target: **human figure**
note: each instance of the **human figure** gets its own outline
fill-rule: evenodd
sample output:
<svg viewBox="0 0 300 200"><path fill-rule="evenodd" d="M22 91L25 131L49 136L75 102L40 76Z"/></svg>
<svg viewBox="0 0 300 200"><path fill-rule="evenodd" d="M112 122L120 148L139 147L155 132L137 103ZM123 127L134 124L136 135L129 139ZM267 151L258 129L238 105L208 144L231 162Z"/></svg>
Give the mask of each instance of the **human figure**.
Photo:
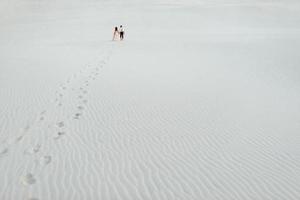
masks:
<svg viewBox="0 0 300 200"><path fill-rule="evenodd" d="M119 31L120 36L120 40L123 40L124 38L124 30L122 25L120 25L120 33Z"/></svg>
<svg viewBox="0 0 300 200"><path fill-rule="evenodd" d="M116 27L114 28L113 39L112 40L114 41L116 37L117 34L119 34L118 27Z"/></svg>

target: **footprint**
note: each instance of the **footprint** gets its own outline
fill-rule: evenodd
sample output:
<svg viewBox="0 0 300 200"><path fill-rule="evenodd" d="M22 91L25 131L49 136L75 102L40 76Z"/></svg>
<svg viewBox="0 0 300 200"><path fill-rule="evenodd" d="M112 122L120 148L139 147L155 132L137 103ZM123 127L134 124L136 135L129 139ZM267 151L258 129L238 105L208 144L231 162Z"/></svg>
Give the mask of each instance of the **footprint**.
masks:
<svg viewBox="0 0 300 200"><path fill-rule="evenodd" d="M78 98L82 99L84 97L81 95L79 95Z"/></svg>
<svg viewBox="0 0 300 200"><path fill-rule="evenodd" d="M56 137L54 137L55 140L59 139L59 138L67 133L63 132L58 132Z"/></svg>
<svg viewBox="0 0 300 200"><path fill-rule="evenodd" d="M64 127L64 122L62 121L60 122L59 123L58 121L57 126L60 128Z"/></svg>
<svg viewBox="0 0 300 200"><path fill-rule="evenodd" d="M76 107L80 110L83 110L85 108L82 106L78 106Z"/></svg>
<svg viewBox="0 0 300 200"><path fill-rule="evenodd" d="M21 182L25 185L31 185L36 183L36 180L33 174L31 173L26 174L25 176L21 177Z"/></svg>
<svg viewBox="0 0 300 200"><path fill-rule="evenodd" d="M63 97L63 93L62 95L60 92L59 97Z"/></svg>
<svg viewBox="0 0 300 200"><path fill-rule="evenodd" d="M74 117L74 119L79 119L79 118L81 115L81 113L76 113Z"/></svg>
<svg viewBox="0 0 300 200"><path fill-rule="evenodd" d="M85 94L87 94L87 91L85 90L82 92Z"/></svg>
<svg viewBox="0 0 300 200"><path fill-rule="evenodd" d="M57 134L60 136L67 134L64 132L59 132Z"/></svg>
<svg viewBox="0 0 300 200"><path fill-rule="evenodd" d="M36 146L29 150L26 150L25 149L24 154L31 154L29 155L37 153L40 151L41 146L42 145L38 144Z"/></svg>
<svg viewBox="0 0 300 200"><path fill-rule="evenodd" d="M39 120L42 121L45 119L44 116L41 116Z"/></svg>
<svg viewBox="0 0 300 200"><path fill-rule="evenodd" d="M39 152L39 151L41 147L41 145L39 144L34 147L36 148L33 148L33 152L35 153Z"/></svg>
<svg viewBox="0 0 300 200"><path fill-rule="evenodd" d="M52 158L52 157L48 155L47 156L43 156L40 160L40 164L44 165L44 166L49 164L50 162L51 164Z"/></svg>
<svg viewBox="0 0 300 200"><path fill-rule="evenodd" d="M0 151L0 157L1 157L8 153L8 148L4 148L4 149Z"/></svg>
<svg viewBox="0 0 300 200"><path fill-rule="evenodd" d="M23 139L24 135L20 135L22 136L17 137L15 140L16 143L21 141Z"/></svg>
<svg viewBox="0 0 300 200"><path fill-rule="evenodd" d="M62 105L62 103L59 103L58 106L61 107Z"/></svg>

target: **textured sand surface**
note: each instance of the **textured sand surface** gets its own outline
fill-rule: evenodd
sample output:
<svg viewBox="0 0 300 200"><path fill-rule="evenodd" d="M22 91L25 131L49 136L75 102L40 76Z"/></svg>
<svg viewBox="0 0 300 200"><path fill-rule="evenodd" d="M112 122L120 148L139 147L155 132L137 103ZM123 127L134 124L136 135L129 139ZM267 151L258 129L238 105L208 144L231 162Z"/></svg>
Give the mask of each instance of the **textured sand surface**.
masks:
<svg viewBox="0 0 300 200"><path fill-rule="evenodd" d="M296 1L244 1L240 0L224 1L180 1L174 0L150 1L92 1L69 0L57 1L16 0L0 2L0 106L0 200L7 200L126 200L176 200L300 200L300 55L300 4ZM113 27L122 23L126 27L125 41L111 41Z"/></svg>

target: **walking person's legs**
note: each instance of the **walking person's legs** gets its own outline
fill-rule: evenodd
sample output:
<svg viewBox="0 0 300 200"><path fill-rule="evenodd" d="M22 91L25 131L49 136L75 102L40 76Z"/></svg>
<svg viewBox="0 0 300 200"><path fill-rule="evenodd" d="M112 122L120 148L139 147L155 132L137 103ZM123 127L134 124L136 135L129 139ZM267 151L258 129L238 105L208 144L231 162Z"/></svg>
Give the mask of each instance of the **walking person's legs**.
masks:
<svg viewBox="0 0 300 200"><path fill-rule="evenodd" d="M113 39L112 40L114 41L116 37L117 34L119 34L118 28L116 26L114 29L113 35Z"/></svg>

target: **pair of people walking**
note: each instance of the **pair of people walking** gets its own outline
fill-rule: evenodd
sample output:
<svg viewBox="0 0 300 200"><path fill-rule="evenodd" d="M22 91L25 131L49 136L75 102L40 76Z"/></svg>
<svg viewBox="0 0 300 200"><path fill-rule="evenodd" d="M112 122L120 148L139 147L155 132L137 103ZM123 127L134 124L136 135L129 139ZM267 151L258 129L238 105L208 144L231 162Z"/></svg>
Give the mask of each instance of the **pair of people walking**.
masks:
<svg viewBox="0 0 300 200"><path fill-rule="evenodd" d="M119 36L119 39L122 40L124 39L124 32L125 34L123 26L121 24L118 30L118 27L116 27L114 28L113 39L111 40L115 41L117 36Z"/></svg>

